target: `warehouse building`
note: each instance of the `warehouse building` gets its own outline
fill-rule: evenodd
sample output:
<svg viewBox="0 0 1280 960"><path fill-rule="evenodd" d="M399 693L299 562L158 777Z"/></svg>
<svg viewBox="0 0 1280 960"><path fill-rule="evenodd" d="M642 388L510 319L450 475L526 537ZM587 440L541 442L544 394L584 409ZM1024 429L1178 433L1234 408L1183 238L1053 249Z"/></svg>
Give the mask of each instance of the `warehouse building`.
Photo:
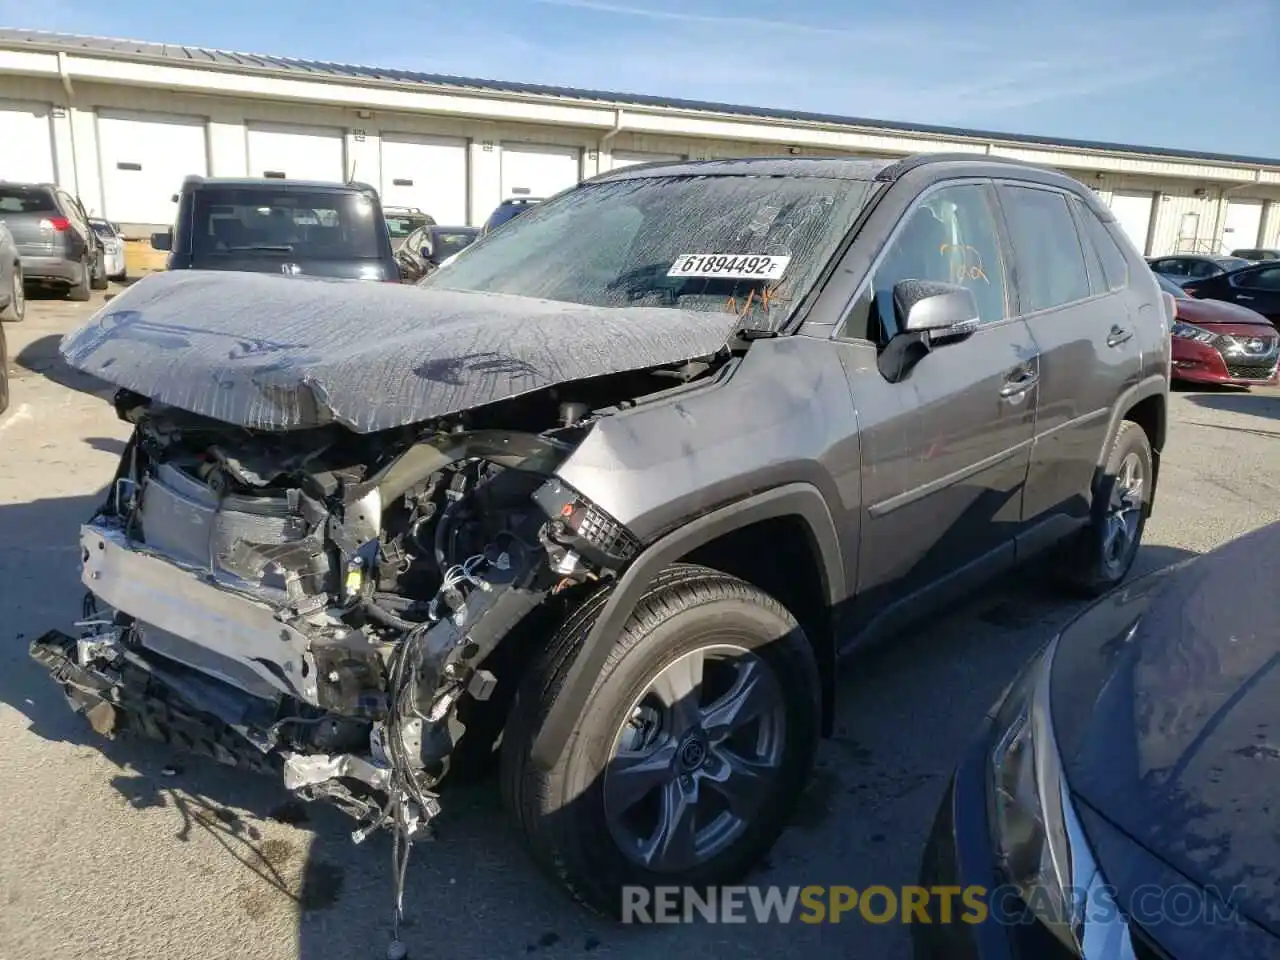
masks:
<svg viewBox="0 0 1280 960"><path fill-rule="evenodd" d="M139 237L173 220L172 195L186 174L362 180L378 187L386 204L419 206L442 223L480 223L503 198L547 195L599 172L646 160L791 154L892 156L938 150L996 154L1056 167L1090 185L1112 208L1126 231L1145 253L1218 252L1244 247L1280 247L1280 160L1059 140L514 83L478 80L168 45L0 29L0 179L56 182L79 196L91 212L114 220Z"/></svg>

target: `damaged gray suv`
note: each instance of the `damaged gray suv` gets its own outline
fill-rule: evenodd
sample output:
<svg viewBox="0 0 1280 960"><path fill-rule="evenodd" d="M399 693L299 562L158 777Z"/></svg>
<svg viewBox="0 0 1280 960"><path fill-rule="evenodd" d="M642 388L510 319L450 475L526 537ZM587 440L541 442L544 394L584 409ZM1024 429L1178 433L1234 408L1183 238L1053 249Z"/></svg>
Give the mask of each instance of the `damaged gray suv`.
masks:
<svg viewBox="0 0 1280 960"><path fill-rule="evenodd" d="M786 158L643 165L600 176L537 206L413 287L191 271L153 275L120 294L61 347L69 365L116 385L116 408L135 429L102 505L81 531L85 608L80 637L50 631L31 650L101 733L144 731L247 769L272 769L302 798L331 800L363 821L357 837L384 825L410 841L448 804L447 782L498 764L503 793L536 858L589 906L617 915L624 885L723 884L758 862L788 822L832 717L837 657L947 603L1052 545L1076 583L1098 592L1127 576L1151 506L1165 431L1170 362L1168 305L1141 258L1088 187L1058 173L991 158L945 155L896 160Z"/></svg>

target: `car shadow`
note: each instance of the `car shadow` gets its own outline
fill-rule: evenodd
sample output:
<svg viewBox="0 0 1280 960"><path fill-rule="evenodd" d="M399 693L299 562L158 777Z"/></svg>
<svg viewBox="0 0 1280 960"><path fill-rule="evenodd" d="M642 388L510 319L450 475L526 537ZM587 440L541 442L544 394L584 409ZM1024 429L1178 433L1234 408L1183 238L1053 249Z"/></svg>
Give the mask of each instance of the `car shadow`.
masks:
<svg viewBox="0 0 1280 960"><path fill-rule="evenodd" d="M74 369L67 364L59 352L62 335L52 334L37 339L28 344L12 358L12 362L18 367L43 376L55 383L80 392L109 396L115 390L113 386L100 378Z"/></svg>
<svg viewBox="0 0 1280 960"><path fill-rule="evenodd" d="M1201 392L1188 396L1189 401L1199 407L1209 410L1247 414L1259 417L1280 418L1280 395L1274 392L1248 391L1237 389L1230 392L1223 391Z"/></svg>
<svg viewBox="0 0 1280 960"><path fill-rule="evenodd" d="M14 599L6 621L9 642L0 647L0 700L24 717L30 734L47 741L91 748L110 762L109 782L131 809L151 815L139 824L148 844L186 844L198 837L213 838L244 878L229 895L249 931L284 912L296 927L299 960L346 960L382 957L391 921L391 838L379 832L357 847L349 839L354 823L328 806L298 803L271 777L241 773L147 740L103 738L70 709L47 673L27 656L27 643L51 627L73 632L82 594L76 531L104 494L0 506L0 580ZM833 736L820 746L816 770L787 831L745 884L812 885L914 884L920 851L953 763L983 713L1029 656L1080 607L1033 571L1000 582L948 616L869 648L842 664L838 691L841 704ZM755 925L618 925L573 905L556 882L532 864L490 778L444 792L436 839L415 844L408 872L402 939L413 956L611 956L646 960L661 951L682 951L692 942L713 955L770 955L790 942L805 950L894 958L909 957L908 927L900 923L791 924L784 932ZM1167 547L1145 547L1135 576L1190 555ZM936 729L918 718L922 694L932 702L927 712L946 721ZM577 823L581 813L572 802L547 814Z"/></svg>

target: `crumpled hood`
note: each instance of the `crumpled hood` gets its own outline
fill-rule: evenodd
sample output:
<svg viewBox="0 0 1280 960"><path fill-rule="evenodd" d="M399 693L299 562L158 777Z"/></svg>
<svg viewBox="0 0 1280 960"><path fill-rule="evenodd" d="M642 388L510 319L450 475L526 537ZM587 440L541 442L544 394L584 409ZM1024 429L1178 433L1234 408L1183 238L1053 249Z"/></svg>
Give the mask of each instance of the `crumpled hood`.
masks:
<svg viewBox="0 0 1280 960"><path fill-rule="evenodd" d="M505 295L417 288L408 285L204 271L175 271L149 275L106 304L85 326L63 340L61 354L72 367L161 403L248 428L289 431L335 421L363 434L442 416L570 381L670 364L710 354L723 347L739 322L733 312L700 312L663 308L603 308Z"/></svg>
<svg viewBox="0 0 1280 960"><path fill-rule="evenodd" d="M1280 599L1275 586L1280 576L1280 524L1272 524L1163 575L1129 640L1088 617L1060 641L1054 665L1054 723L1072 789L1107 819L1183 875L1228 895L1242 912L1275 934L1280 934L1280 752Z"/></svg>

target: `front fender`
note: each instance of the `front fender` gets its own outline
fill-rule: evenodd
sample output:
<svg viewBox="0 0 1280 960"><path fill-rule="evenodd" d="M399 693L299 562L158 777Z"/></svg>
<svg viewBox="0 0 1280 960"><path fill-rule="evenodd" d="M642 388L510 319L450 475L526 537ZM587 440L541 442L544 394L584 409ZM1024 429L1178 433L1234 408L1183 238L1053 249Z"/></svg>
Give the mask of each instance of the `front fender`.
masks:
<svg viewBox="0 0 1280 960"><path fill-rule="evenodd" d="M550 769L561 755L620 632L651 583L661 571L689 553L727 533L761 521L790 516L799 517L807 526L823 580L823 593L830 608L846 596L845 576L836 528L825 500L816 487L803 482L777 487L734 502L695 519L652 543L630 563L615 585L599 615L593 623L572 666L533 743L533 760L544 769ZM824 671L823 684L832 684L831 671ZM829 634L822 642L835 643ZM820 658L830 663L834 657Z"/></svg>

